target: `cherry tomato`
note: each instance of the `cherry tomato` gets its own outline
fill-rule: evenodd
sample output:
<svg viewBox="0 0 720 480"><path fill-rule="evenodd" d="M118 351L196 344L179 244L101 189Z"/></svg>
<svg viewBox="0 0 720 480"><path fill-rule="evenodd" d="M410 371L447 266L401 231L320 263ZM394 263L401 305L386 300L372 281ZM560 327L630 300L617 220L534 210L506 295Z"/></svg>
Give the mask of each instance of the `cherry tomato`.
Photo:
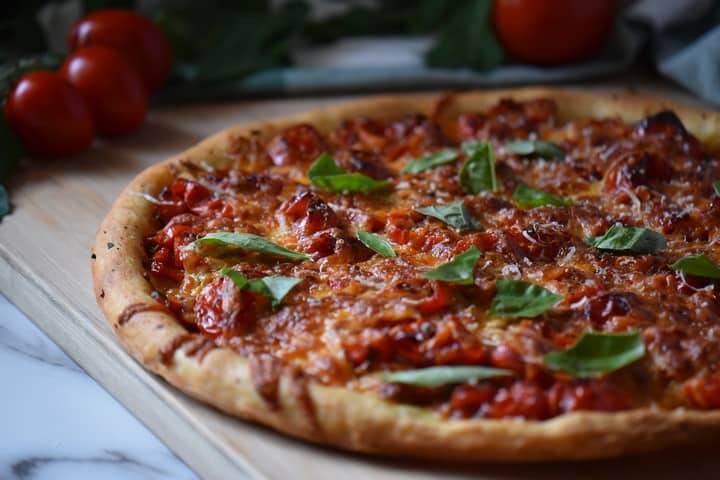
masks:
<svg viewBox="0 0 720 480"><path fill-rule="evenodd" d="M540 65L554 65L581 60L599 49L608 35L612 26L615 14L616 0L493 0L493 22L495 30L502 44L511 55L524 62Z"/></svg>
<svg viewBox="0 0 720 480"><path fill-rule="evenodd" d="M48 156L62 156L80 152L90 146L94 138L95 126L91 109L84 98L58 74L48 71L35 71L23 75L16 84L8 96L5 108L5 113L9 124L21 140L26 149L34 154Z"/></svg>
<svg viewBox="0 0 720 480"><path fill-rule="evenodd" d="M152 92L158 89L166 79L172 66L172 52L170 44L164 32L148 19L132 11L111 9L98 11L90 14L78 21L71 30L67 38L68 46L71 52L87 46L106 46L123 52L133 63L142 75L148 88Z"/></svg>
<svg viewBox="0 0 720 480"><path fill-rule="evenodd" d="M99 133L110 136L127 133L140 127L143 123L148 107L148 93L142 78L136 69L124 55L110 48L97 46L80 49L69 56L61 67L60 74L86 98L93 112Z"/></svg>

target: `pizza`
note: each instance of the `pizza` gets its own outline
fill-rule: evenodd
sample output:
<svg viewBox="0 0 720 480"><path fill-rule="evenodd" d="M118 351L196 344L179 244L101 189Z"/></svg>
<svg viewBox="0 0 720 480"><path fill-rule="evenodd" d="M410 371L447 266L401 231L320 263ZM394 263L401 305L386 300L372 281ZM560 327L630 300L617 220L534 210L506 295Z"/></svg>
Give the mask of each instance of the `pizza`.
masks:
<svg viewBox="0 0 720 480"><path fill-rule="evenodd" d="M720 115L637 95L601 95L549 89L520 89L440 95L372 98L281 119L233 127L140 174L120 196L99 229L92 259L96 297L116 335L139 362L188 394L226 412L309 441L375 454L463 461L536 461L609 457L720 438L720 176Z"/></svg>

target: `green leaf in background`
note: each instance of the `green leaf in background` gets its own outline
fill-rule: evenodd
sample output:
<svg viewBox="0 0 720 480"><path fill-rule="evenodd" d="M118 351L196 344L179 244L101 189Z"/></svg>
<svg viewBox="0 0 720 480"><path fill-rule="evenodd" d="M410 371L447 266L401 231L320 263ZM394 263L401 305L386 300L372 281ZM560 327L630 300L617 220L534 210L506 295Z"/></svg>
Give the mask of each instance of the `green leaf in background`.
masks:
<svg viewBox="0 0 720 480"><path fill-rule="evenodd" d="M270 299L273 308L277 307L283 299L301 280L297 278L280 276L269 276L257 279L249 279L239 272L224 266L221 271L222 274L230 278L240 290L246 290L264 295Z"/></svg>
<svg viewBox="0 0 720 480"><path fill-rule="evenodd" d="M524 184L520 184L516 190L513 197L517 205L522 208L530 208L547 205L558 206L566 206L574 204L572 200L550 194L530 187Z"/></svg>
<svg viewBox="0 0 720 480"><path fill-rule="evenodd" d="M603 236L588 238L588 242L594 247L603 250L618 252L630 252L644 254L654 253L658 251L666 248L666 241L663 235L655 231L646 228L638 227L628 227L613 225L606 232Z"/></svg>
<svg viewBox="0 0 720 480"><path fill-rule="evenodd" d="M292 42L299 39L308 21L309 7L305 1L288 1L274 7L270 2L262 0L235 2L220 0L207 0L200 2L182 2L168 3L153 11L153 18L169 37L176 58L172 77L174 83L165 88L162 98L176 100L213 97L221 97L231 91L233 83L252 73L290 64L290 50ZM223 85L230 90L223 91Z"/></svg>
<svg viewBox="0 0 720 480"><path fill-rule="evenodd" d="M456 7L437 35L434 45L429 49L425 56L425 61L428 66L450 68L468 68L481 71L490 69L501 63L504 56L502 48L495 35L491 23L491 0L486 0L451 1Z"/></svg>
<svg viewBox="0 0 720 480"><path fill-rule="evenodd" d="M545 364L550 368L567 372L580 377L587 377L592 375L608 373L617 370L634 362L643 357L645 353L645 348L642 338L638 332L624 333L597 333L585 332L580 338L569 350L547 353L543 359Z"/></svg>
<svg viewBox="0 0 720 480"><path fill-rule="evenodd" d="M424 157L413 159L406 164L401 173L406 173L413 174L428 170L444 164L450 163L456 159L459 155L457 151L452 149L444 149Z"/></svg>
<svg viewBox="0 0 720 480"><path fill-rule="evenodd" d="M455 256L452 260L429 271L422 276L427 279L436 280L461 285L468 285L473 284L474 278L474 269L482 253L474 245L464 252Z"/></svg>
<svg viewBox="0 0 720 480"><path fill-rule="evenodd" d="M513 371L489 367L475 366L437 366L419 369L385 373L380 377L383 381L397 383L428 387L434 387L446 385L450 385L491 378L508 376L513 375Z"/></svg>
<svg viewBox="0 0 720 480"><path fill-rule="evenodd" d="M396 257L396 254L390 244L385 240L377 235L363 231L358 231L357 234L358 239L367 247L384 257L389 258Z"/></svg>
<svg viewBox="0 0 720 480"><path fill-rule="evenodd" d="M461 169L459 179L461 185L466 192L470 194L476 194L485 191L496 191L499 187L499 183L496 177L495 170L495 159L492 146L489 142L466 142L462 144L462 148L468 157Z"/></svg>
<svg viewBox="0 0 720 480"><path fill-rule="evenodd" d="M720 279L720 267L705 254L685 256L668 266L673 270L681 271L681 272L696 276L714 279Z"/></svg>
<svg viewBox="0 0 720 480"><path fill-rule="evenodd" d="M720 196L720 181L717 181L713 183L713 187L715 194Z"/></svg>
<svg viewBox="0 0 720 480"><path fill-rule="evenodd" d="M357 173L347 173L339 167L335 161L327 152L321 154L311 166L308 172L308 177L312 183L322 188L338 191L365 192L386 187L390 184L384 180L376 180L363 174Z"/></svg>
<svg viewBox="0 0 720 480"><path fill-rule="evenodd" d="M542 157L553 158L560 158L565 156L564 150L556 144L552 142L536 140L516 140L509 143L505 146L506 150L512 153L524 156L534 155Z"/></svg>
<svg viewBox="0 0 720 480"><path fill-rule="evenodd" d="M6 215L10 213L11 209L8 193L5 187L0 184L0 220Z"/></svg>
<svg viewBox="0 0 720 480"><path fill-rule="evenodd" d="M0 156L0 183L6 183L10 175L15 169L19 165L20 161L25 154L24 150L22 146L7 122L4 111L0 110L0 147L2 151L2 156Z"/></svg>
<svg viewBox="0 0 720 480"><path fill-rule="evenodd" d="M215 232L207 234L203 237L196 240L191 244L195 247L217 246L234 247L246 251L286 258L293 260L311 260L312 256L302 253L293 251L285 248L258 235L247 233L223 232Z"/></svg>
<svg viewBox="0 0 720 480"><path fill-rule="evenodd" d="M461 231L468 230L482 230L482 224L474 217L469 213L465 206L463 200L445 205L436 205L414 209L418 212L424 215L433 217Z"/></svg>
<svg viewBox="0 0 720 480"><path fill-rule="evenodd" d="M487 313L492 316L513 318L524 317L533 318L545 312L564 298L560 295L554 294L541 286L528 282L510 279L500 279L496 281L496 294Z"/></svg>

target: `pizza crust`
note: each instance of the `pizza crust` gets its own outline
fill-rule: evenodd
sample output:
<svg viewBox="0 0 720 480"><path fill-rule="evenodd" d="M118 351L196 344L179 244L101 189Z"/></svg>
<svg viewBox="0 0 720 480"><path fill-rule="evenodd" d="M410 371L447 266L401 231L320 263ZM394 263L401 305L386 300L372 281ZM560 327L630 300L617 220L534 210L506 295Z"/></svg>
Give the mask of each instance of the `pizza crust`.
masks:
<svg viewBox="0 0 720 480"><path fill-rule="evenodd" d="M223 154L232 138L256 130L268 136L290 125L308 121L324 134L344 118L362 115L390 118L413 112L431 113L439 97L427 95L419 96L376 97L265 122L248 123L222 131L181 154L145 170L122 192L100 227L96 239L92 269L97 300L110 324L129 352L138 362L190 395L231 414L313 442L382 455L469 462L508 462L603 458L655 450L683 444L720 439L720 411L663 410L646 408L614 413L575 412L544 421L474 419L447 421L428 409L386 402L375 396L341 388L322 386L290 370L277 372L277 403L267 401L258 391L249 360L231 350L216 348L199 356L187 343L174 350L170 359L166 358L169 344L178 343L187 332L173 316L157 309L161 306L151 295L152 287L145 276L143 239L152 234L154 205L134 193L141 192L155 195L173 179L172 167L182 161L218 165L228 161ZM552 89L533 88L454 94L446 102L440 115L450 118L462 112L483 111L505 96L520 100L543 97L557 101L560 118L618 116L628 123L665 108L675 110L689 131L708 144L720 147L720 113L698 110L656 98L637 95L599 95ZM130 306L135 306L134 315L126 315Z"/></svg>

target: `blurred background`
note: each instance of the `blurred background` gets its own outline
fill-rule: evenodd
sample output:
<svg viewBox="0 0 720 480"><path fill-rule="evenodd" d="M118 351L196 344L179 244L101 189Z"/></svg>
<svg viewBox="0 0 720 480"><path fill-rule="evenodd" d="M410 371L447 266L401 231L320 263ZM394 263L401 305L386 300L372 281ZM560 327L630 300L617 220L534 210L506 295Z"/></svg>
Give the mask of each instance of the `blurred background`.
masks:
<svg viewBox="0 0 720 480"><path fill-rule="evenodd" d="M89 0L51 1L28 0L3 2L0 29L0 62L4 63L0 80L7 80L20 58L27 66L37 62L50 66L59 63L67 50L66 37L73 23L87 13L110 8L135 9L158 24L171 41L174 59L171 76L155 101L172 102L262 94L334 92L517 85L521 84L568 82L620 73L638 64L681 85L703 99L720 106L720 2L712 0L384 0L194 1L172 0ZM33 60L27 57L39 54L43 57Z"/></svg>

